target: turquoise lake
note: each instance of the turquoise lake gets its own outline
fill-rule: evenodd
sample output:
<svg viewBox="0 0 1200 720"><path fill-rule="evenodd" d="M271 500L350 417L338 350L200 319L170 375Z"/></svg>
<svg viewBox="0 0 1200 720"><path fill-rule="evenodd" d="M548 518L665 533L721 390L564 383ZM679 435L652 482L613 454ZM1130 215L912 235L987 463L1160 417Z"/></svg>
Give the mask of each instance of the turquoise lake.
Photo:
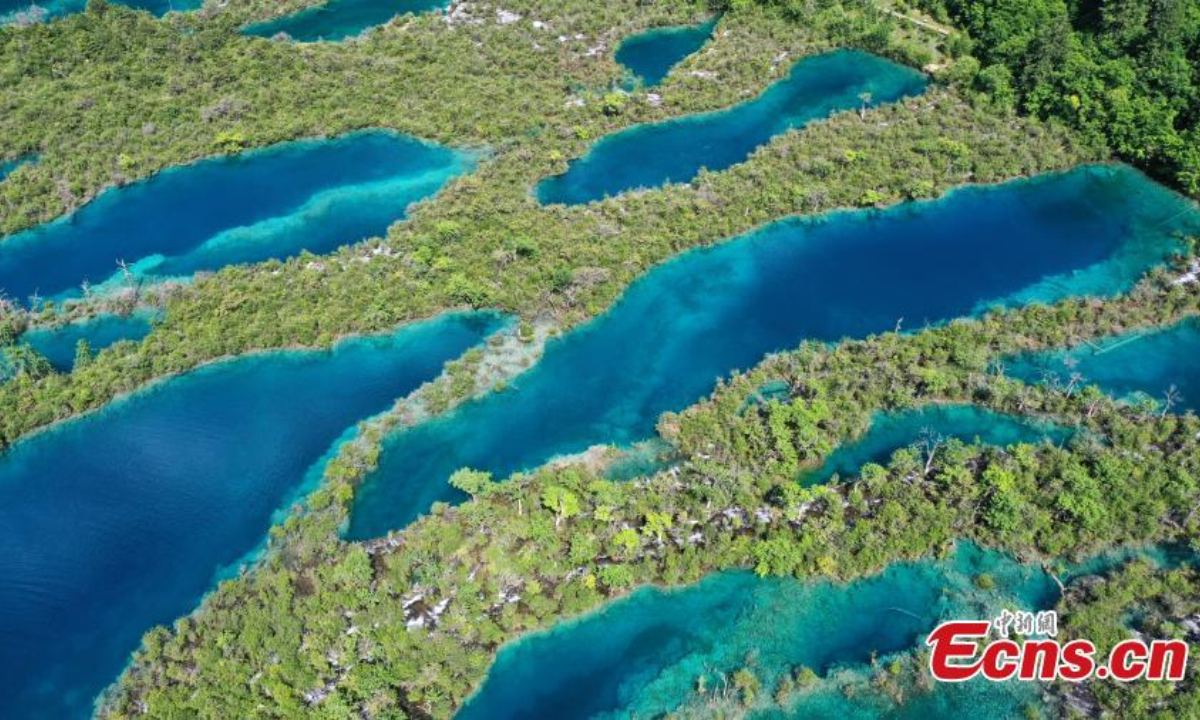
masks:
<svg viewBox="0 0 1200 720"><path fill-rule="evenodd" d="M73 214L0 240L0 286L10 297L25 300L36 292L43 298L76 297L84 280L95 286L124 283L117 260L129 262L133 276L149 280L185 276L234 264L292 257L304 251L324 253L365 238L384 235L393 222L405 216L408 205L433 195L450 179L473 168L476 157L390 132L370 131L328 140L306 140L169 169L149 179L103 193Z"/></svg>
<svg viewBox="0 0 1200 720"><path fill-rule="evenodd" d="M895 706L881 694L869 692L848 700L833 680L846 674L867 675L872 651L881 657L916 649L940 620L954 618L990 618L1002 608L1034 610L1051 608L1058 598L1057 586L1038 568L1018 564L1008 556L963 543L948 560L895 564L879 575L849 583L803 582L790 578L759 578L745 570L715 574L692 586L674 590L643 589L588 616L524 638L501 649L484 684L458 715L459 720L522 718L658 717L681 707L703 675L707 688L721 688L718 672L729 676L753 656L767 716L871 718L880 717L1018 717L1026 706L1038 703L1037 689L1026 684L976 682L936 686L931 692L911 688L905 705ZM781 675L803 665L823 676L815 688L793 694L791 703L781 709L770 701ZM995 590L982 591L975 582L984 573L995 579Z"/></svg>
<svg viewBox="0 0 1200 720"><path fill-rule="evenodd" d="M695 178L702 168L717 172L744 161L759 147L780 134L837 112L862 106L861 93L870 93L872 103L885 103L922 93L927 85L924 76L917 71L860 51L841 50L797 61L786 78L775 83L756 98L722 111L632 127L601 139L585 156L571 162L567 173L544 180L537 187L537 197L542 204L583 204L638 188L654 188L669 183L685 183Z"/></svg>
<svg viewBox="0 0 1200 720"><path fill-rule="evenodd" d="M615 53L615 60L624 66L646 86L655 86L661 83L676 64L697 51L708 41L718 21L714 19L699 25L659 28L632 36L622 42Z"/></svg>
<svg viewBox="0 0 1200 720"><path fill-rule="evenodd" d="M1140 394L1161 402L1166 391L1174 384L1179 394L1172 411L1200 411L1200 321L1188 320L1161 331L1108 338L1097 343L1101 350L1085 344L1071 349L1010 358L1005 361L1006 373L1029 382L1041 382L1052 377L1064 385L1074 373L1082 374L1084 384L1093 384L1118 397L1127 397Z"/></svg>
<svg viewBox="0 0 1200 720"><path fill-rule="evenodd" d="M385 24L396 16L408 13L415 14L443 8L449 4L449 0L330 0L325 3L284 17L248 26L242 31L246 34L270 38L282 33L299 42L326 41L338 41L357 36L369 28Z"/></svg>
<svg viewBox="0 0 1200 720"><path fill-rule="evenodd" d="M443 363L475 345L505 322L499 315L451 315L409 327L389 336L347 340L332 350L260 354L205 367L120 400L101 411L58 426L17 444L0 457L0 638L0 718L79 718L88 716L97 693L116 679L146 630L190 612L219 575L227 573L261 545L272 522L320 478L318 461L359 421L390 408L393 402L440 372Z"/></svg>
<svg viewBox="0 0 1200 720"><path fill-rule="evenodd" d="M18 14L29 13L35 4L44 12L43 18L47 20L84 11L87 5L87 0L44 0L34 3L29 0L0 0L0 25L18 21ZM158 16L174 11L186 11L198 9L202 6L204 0L111 0L116 4L146 11Z"/></svg>
<svg viewBox="0 0 1200 720"><path fill-rule="evenodd" d="M36 329L28 331L21 336L21 341L27 343L47 359L54 368L61 372L70 372L74 367L79 340L86 340L94 354L122 340L139 341L149 334L151 327L151 317L144 314L136 314L126 317L106 315L85 321L66 324L52 329Z"/></svg>
<svg viewBox="0 0 1200 720"><path fill-rule="evenodd" d="M1029 418L1004 414L968 405L937 405L909 411L876 414L866 435L841 446L828 456L820 467L802 474L800 479L805 484L827 483L836 473L844 482L858 477L863 466L868 463L886 465L895 451L922 442L927 434L944 439L954 438L969 443L978 440L984 444L1002 447L1020 443L1036 444L1046 440L1056 444L1066 441L1072 433L1069 429Z"/></svg>
<svg viewBox="0 0 1200 720"><path fill-rule="evenodd" d="M604 316L549 343L541 363L512 382L509 390L464 405L454 412L388 438L378 467L358 492L347 536L362 540L405 526L437 502L463 499L445 481L457 468L469 467L493 472L498 479L597 444L626 445L652 437L660 413L681 410L712 391L716 378L753 366L770 352L793 348L806 338L831 341L893 329L902 317L906 330L984 309L990 301L1049 301L1073 294L1106 294L1125 290L1146 269L1160 262L1176 245L1172 231L1200 225L1185 201L1124 166L1088 166L1069 172L996 186L959 189L941 200L907 204L886 210L849 211L777 223L714 247L689 252L648 272Z"/></svg>

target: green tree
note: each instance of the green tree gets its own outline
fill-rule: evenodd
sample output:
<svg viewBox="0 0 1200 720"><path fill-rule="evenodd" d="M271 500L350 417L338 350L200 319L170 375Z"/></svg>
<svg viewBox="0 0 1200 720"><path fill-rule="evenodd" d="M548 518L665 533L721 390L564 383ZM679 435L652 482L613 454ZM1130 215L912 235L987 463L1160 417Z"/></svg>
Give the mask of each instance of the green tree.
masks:
<svg viewBox="0 0 1200 720"><path fill-rule="evenodd" d="M600 579L605 585L611 589L619 589L628 587L634 583L634 576L632 570L628 567L624 565L611 564L603 566L599 571L598 575Z"/></svg>
<svg viewBox="0 0 1200 720"><path fill-rule="evenodd" d="M581 510L581 505L578 497L571 491L559 486L547 486L542 495L542 505L555 513L555 528L560 527L562 521L578 514Z"/></svg>
<svg viewBox="0 0 1200 720"><path fill-rule="evenodd" d="M81 338L76 345L74 364L74 369L81 369L86 367L91 364L94 355L89 342L85 339Z"/></svg>
<svg viewBox="0 0 1200 720"><path fill-rule="evenodd" d="M643 526L643 534L649 537L654 537L661 542L666 534L673 525L673 520L670 513L655 511L645 513L645 522Z"/></svg>
<svg viewBox="0 0 1200 720"><path fill-rule="evenodd" d="M474 499L486 496L495 485L491 473L464 468L455 472L448 481L451 486L469 495Z"/></svg>

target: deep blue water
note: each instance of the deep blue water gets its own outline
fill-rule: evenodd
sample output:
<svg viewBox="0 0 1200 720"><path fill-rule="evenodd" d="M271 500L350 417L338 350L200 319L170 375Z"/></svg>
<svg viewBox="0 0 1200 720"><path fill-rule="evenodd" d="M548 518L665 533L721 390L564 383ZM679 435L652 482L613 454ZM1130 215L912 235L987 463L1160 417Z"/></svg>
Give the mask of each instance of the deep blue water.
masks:
<svg viewBox="0 0 1200 720"><path fill-rule="evenodd" d="M1097 343L1103 350L1099 351L1085 344L1069 350L1039 353L1005 360L1006 373L1029 382L1041 382L1052 377L1065 385L1074 373L1082 374L1084 384L1093 384L1118 397L1144 395L1161 402L1167 390L1174 384L1180 396L1172 408L1173 412L1200 411L1200 322L1189 320L1158 332L1132 334L1105 339Z"/></svg>
<svg viewBox="0 0 1200 720"><path fill-rule="evenodd" d="M1058 444L1071 436L1070 429L1029 418L1004 414L969 405L937 405L906 411L876 414L866 435L840 447L828 456L820 467L802 474L801 481L806 484L824 483L837 474L844 480L851 480L859 476L863 465L870 463L886 465L895 451L922 442L928 435L945 439L953 438L969 443L978 440L984 444L1002 447L1020 443L1035 444L1045 440Z"/></svg>
<svg viewBox="0 0 1200 720"><path fill-rule="evenodd" d="M787 78L776 82L757 98L718 112L635 126L601 139L583 158L572 161L566 174L545 179L537 187L537 197L543 203L583 204L638 188L653 188L669 183L689 182L704 168L714 172L742 162L774 136L837 112L861 106L860 94L870 92L872 103L885 103L924 92L926 80L919 72L860 51L841 50L797 61Z"/></svg>
<svg viewBox="0 0 1200 720"><path fill-rule="evenodd" d="M151 327L151 318L143 314L135 314L127 317L104 315L87 321L70 323L51 329L37 329L26 332L21 337L21 341L27 343L47 359L55 369L61 372L70 372L74 367L78 343L85 339L94 354L122 340L139 341L149 334Z"/></svg>
<svg viewBox="0 0 1200 720"><path fill-rule="evenodd" d="M716 378L753 365L769 352L793 348L803 339L835 340L891 330L902 317L905 330L973 312L994 299L1050 301L1073 293L1118 293L1177 246L1170 232L1190 216L1178 214L1187 202L1124 166L1094 166L994 187L961 189L941 200L907 204L886 210L853 211L781 222L711 248L689 252L649 272L606 315L550 343L542 361L505 391L468 404L455 411L389 438L378 468L358 491L349 537L370 538L407 525L436 501L462 498L444 483L453 471L466 466L491 471L499 478L537 466L556 455L577 453L595 444L626 445L652 436L660 413L682 409L711 391Z"/></svg>
<svg viewBox="0 0 1200 720"><path fill-rule="evenodd" d="M446 7L450 0L329 0L324 4L273 20L251 25L244 29L243 33L270 38L282 32L299 42L309 42L322 40L337 41L360 35L369 28L384 24L397 15L409 13L415 14Z"/></svg>
<svg viewBox="0 0 1200 720"><path fill-rule="evenodd" d="M28 0L0 0L0 25L16 21L18 13L29 11L35 4L46 12L44 16L47 20L86 10L87 0L40 0L35 3ZM135 9L144 10L160 17L170 11L186 11L198 9L202 6L204 0L111 0L115 4L124 5Z"/></svg>
<svg viewBox="0 0 1200 720"><path fill-rule="evenodd" d="M707 22L694 26L659 28L632 36L622 42L615 53L616 61L625 66L646 86L656 86L662 82L674 66L701 48L710 37L717 22L715 18Z"/></svg>
<svg viewBox="0 0 1200 720"><path fill-rule="evenodd" d="M37 291L42 297L77 296L82 280L95 285L125 282L116 265L119 259L131 264L135 275L148 278L183 276L232 264L295 256L306 250L319 254L368 237L383 235L391 223L403 217L409 204L434 194L451 178L472 167L475 157L394 133L361 132L330 140L307 140L173 168L144 181L106 192L73 214L0 241L0 286L12 297L24 300Z"/></svg>
<svg viewBox="0 0 1200 720"><path fill-rule="evenodd" d="M873 650L881 656L915 648L942 618L990 618L1002 608L1035 610L1051 607L1059 597L1052 580L1036 567L1020 565L1005 555L962 543L950 560L897 564L876 576L846 584L798 581L790 578L758 578L748 572L724 572L680 590L642 589L594 614L506 645L498 655L483 686L458 715L459 720L523 718L658 717L681 706L703 675L709 688L721 688L717 673L730 674L754 658L754 669L763 685L763 701L769 700L782 674L802 665L826 677L834 668L865 673ZM891 717L1013 717L1036 699L1036 690L1022 683L941 685L928 694L913 689L899 709L870 693L849 700L827 680L796 698L783 714L798 717L877 717L885 713ZM975 580L985 572L995 580L995 590L980 590Z"/></svg>
<svg viewBox="0 0 1200 720"><path fill-rule="evenodd" d="M500 325L498 315L451 315L407 328L391 336L350 340L329 351L283 352L251 356L203 368L116 402L101 411L24 440L0 458L0 716L8 718L74 718L86 716L97 693L114 681L146 630L190 612L221 570L239 561L262 542L276 512L297 498L309 469L355 422L381 412Z"/></svg>

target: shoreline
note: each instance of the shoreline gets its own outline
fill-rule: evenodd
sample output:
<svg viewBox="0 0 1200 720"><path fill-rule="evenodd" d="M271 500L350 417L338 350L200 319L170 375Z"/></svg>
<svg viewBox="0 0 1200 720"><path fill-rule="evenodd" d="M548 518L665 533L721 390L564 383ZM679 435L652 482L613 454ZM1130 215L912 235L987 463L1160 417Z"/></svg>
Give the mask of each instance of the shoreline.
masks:
<svg viewBox="0 0 1200 720"><path fill-rule="evenodd" d="M956 185L949 188L939 197L902 201L880 208L839 207L813 214L793 214L757 226L738 234L720 238L706 244L692 245L642 269L623 287L610 304L594 314L575 320L568 318L558 329L561 337L579 328L601 319L615 308L633 285L643 280L653 271L678 261L690 254L745 239L757 232L782 224L800 222L823 222L840 214L894 210L906 206L942 202L959 190L974 191L985 190L1017 182L1033 182L1093 168L1114 168L1135 173L1191 205L1194 210L1200 213L1200 203L1157 183L1133 166L1114 160L1095 163L1082 163L1066 168L1046 171L1032 176L1022 175L996 182ZM89 415L141 390L151 388L162 382L194 371L201 368L242 357L250 357L265 353L329 349L341 342L358 337L372 337L377 333L346 333L335 336L332 344L326 348L295 345L271 348L258 348L248 351L211 358L180 372L158 376L135 388L115 395L97 407L56 420L22 434L10 444L0 448L0 457L10 447L60 423ZM475 310L459 304L455 307L444 309L430 316L406 321L392 330L377 334L383 335L414 323L433 319L444 314ZM477 311L521 315L498 307L493 307ZM990 308L982 308L974 317L983 317ZM371 239L355 245L364 249ZM1156 268L1168 268L1168 263L1160 263ZM904 332L917 332L919 328Z"/></svg>
<svg viewBox="0 0 1200 720"><path fill-rule="evenodd" d="M423 145L449 151L475 161L476 167L495 153L489 144L448 144L416 135L394 127L381 125L362 125L331 134L303 134L281 139L266 140L263 144L244 148L232 153L208 153L166 165L125 182L111 182L80 198L76 204L53 217L27 225L19 229L0 236L0 252L6 242L49 225L70 222L75 214L109 193L152 181L166 174L187 170L201 164L244 161L259 155L268 155L294 150L298 146L309 146L351 138L361 135L380 134L412 140ZM475 172L473 167L468 172L452 177L447 184ZM33 155L40 159L45 152L39 151ZM432 200L436 195L422 201Z"/></svg>
<svg viewBox="0 0 1200 720"><path fill-rule="evenodd" d="M357 340L381 339L400 332L414 325L461 313L468 314L473 312L507 314L498 310L474 310L460 307L440 312L427 317L404 321L391 330L378 333L349 333L336 336L329 346L288 345L284 347L255 349L244 353L228 354L202 361L187 369L155 377L135 388L116 394L97 407L88 409L37 427L21 435L11 443L0 447L0 461L12 448L66 423L87 418L97 413L111 408L116 403L129 401L142 393L154 392L161 385L197 372L244 359L254 359L275 354L333 352L340 344Z"/></svg>

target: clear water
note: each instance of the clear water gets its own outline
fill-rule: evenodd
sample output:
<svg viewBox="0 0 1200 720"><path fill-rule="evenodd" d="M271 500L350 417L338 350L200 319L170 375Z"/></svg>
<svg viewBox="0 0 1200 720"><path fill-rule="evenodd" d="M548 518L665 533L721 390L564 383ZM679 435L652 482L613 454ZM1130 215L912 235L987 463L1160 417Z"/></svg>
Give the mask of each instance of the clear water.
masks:
<svg viewBox="0 0 1200 720"><path fill-rule="evenodd" d="M451 178L473 167L475 157L389 132L361 132L330 140L307 140L173 168L144 181L106 192L74 214L0 240L0 286L12 297L24 300L36 292L43 297L77 296L84 279L96 286L125 282L116 261L131 263L133 275L145 278L181 277L231 264L295 256L306 250L319 254L385 232L391 223L403 217L409 204L433 195Z"/></svg>
<svg viewBox="0 0 1200 720"><path fill-rule="evenodd" d="M953 438L969 443L977 440L985 444L1003 447L1020 443L1036 444L1045 440L1056 444L1065 441L1072 433L1070 429L1029 418L1004 414L969 405L941 405L893 413L880 413L875 416L867 433L860 438L842 446L829 455L819 468L801 474L803 484L818 484L830 480L836 473L845 481L857 477L866 463L886 464L895 451L918 443L930 435L947 439Z"/></svg>
<svg viewBox="0 0 1200 720"><path fill-rule="evenodd" d="M926 79L917 71L860 51L841 50L797 61L786 79L780 80L755 99L719 112L636 126L601 139L583 158L573 161L565 174L545 179L537 186L537 198L543 203L583 204L638 188L653 188L669 183L689 182L704 168L714 172L742 162L773 137L839 111L861 107L860 94L870 92L874 103L889 102L925 91Z"/></svg>
<svg viewBox="0 0 1200 720"><path fill-rule="evenodd" d="M1056 585L1038 568L1021 565L1005 555L962 543L950 560L895 564L879 575L849 583L803 582L788 578L759 578L748 572L723 572L680 590L642 589L596 613L506 645L498 655L483 686L458 715L459 720L521 718L657 717L678 708L704 675L708 688L721 688L717 673L731 674L753 657L757 674L769 698L782 674L803 665L826 677L834 669L865 670L873 651L882 656L916 648L941 619L987 618L1002 608L1035 610L1049 608L1059 599ZM1030 688L1014 683L983 683L939 686L929 693L911 692L909 702L898 709L871 695L853 700L818 686L780 714L797 717L878 717L886 707L892 717L957 717L968 711L980 718L1012 717L1037 698ZM975 579L985 572L995 580L995 590L979 590Z"/></svg>
<svg viewBox="0 0 1200 720"><path fill-rule="evenodd" d="M11 173L21 166L28 162L32 162L36 159L32 156L24 156L8 161L0 161L0 182L7 178ZM0 0L0 4L4 1Z"/></svg>
<svg viewBox="0 0 1200 720"><path fill-rule="evenodd" d="M270 38L282 32L299 42L328 41L338 41L357 36L370 28L384 24L396 16L408 13L416 14L446 7L450 0L329 0L324 4L273 20L248 26L242 31L246 34Z"/></svg>
<svg viewBox="0 0 1200 720"><path fill-rule="evenodd" d="M127 317L104 315L87 321L71 323L51 329L37 329L26 332L21 337L21 341L27 343L47 359L54 368L61 372L70 372L74 367L78 343L85 339L94 354L123 340L139 341L149 334L151 327L151 316L144 314L135 314Z"/></svg>
<svg viewBox="0 0 1200 720"><path fill-rule="evenodd" d="M443 363L479 342L503 321L498 315L451 315L407 328L391 336L349 340L330 351L282 352L252 356L204 368L116 402L102 411L59 426L16 445L0 458L0 638L0 718L77 718L89 715L94 697L116 678L145 631L191 611L221 572L260 544L278 508L293 498L311 465L354 423L389 408L393 401L438 374Z"/></svg>
<svg viewBox="0 0 1200 720"><path fill-rule="evenodd" d="M1059 578L1064 582L1070 582L1086 576L1096 575L1105 576L1135 560L1143 560L1160 569L1169 570L1196 565L1200 558L1195 550L1184 544L1169 544L1165 545L1133 546L1116 547L1074 563L1067 563L1056 569Z"/></svg>
<svg viewBox="0 0 1200 720"><path fill-rule="evenodd" d="M615 55L616 61L629 69L633 75L639 78L644 86L656 86L662 82L674 66L698 50L708 41L717 22L715 18L710 21L694 26L659 28L629 37L620 44Z"/></svg>
<svg viewBox="0 0 1200 720"><path fill-rule="evenodd" d="M29 13L35 6L45 11L44 18L47 20L84 11L87 5L87 0L43 0L39 2L32 2L28 0L0 0L0 25L16 22L20 13ZM161 16L173 11L188 11L198 9L203 5L203 0L112 0L115 4L124 5L132 8L146 11L156 16Z"/></svg>
<svg viewBox="0 0 1200 720"><path fill-rule="evenodd" d="M628 481L652 475L671 466L678 458L674 446L658 438L651 438L628 447L620 448L616 457L603 471L603 476L607 479L615 481Z"/></svg>
<svg viewBox="0 0 1200 720"><path fill-rule="evenodd" d="M1175 412L1200 411L1200 322L1196 321L1186 321L1161 331L1108 338L1100 342L1101 352L1085 344L1069 350L1035 354L1006 359L1006 374L1032 382L1041 382L1052 376L1063 384L1075 373L1081 373L1084 383L1093 384L1118 397L1146 396L1161 402L1167 390L1174 384L1180 396L1171 409Z"/></svg>
<svg viewBox="0 0 1200 720"><path fill-rule="evenodd" d="M359 489L348 535L367 539L407 525L436 501L462 498L445 483L453 470L468 466L493 472L498 478L598 444L627 445L652 436L660 413L682 409L712 391L714 379L753 365L769 352L793 348L805 338L831 341L893 329L902 317L905 329L970 313L998 297L1051 300L1077 292L1118 293L1177 246L1171 231L1187 218L1185 201L1123 166L1091 166L1060 174L984 188L964 188L941 200L909 204L882 211L852 211L778 223L715 247L689 252L649 272L607 314L549 344L543 360L503 392L462 406L458 411L395 435L386 442L379 469Z"/></svg>

